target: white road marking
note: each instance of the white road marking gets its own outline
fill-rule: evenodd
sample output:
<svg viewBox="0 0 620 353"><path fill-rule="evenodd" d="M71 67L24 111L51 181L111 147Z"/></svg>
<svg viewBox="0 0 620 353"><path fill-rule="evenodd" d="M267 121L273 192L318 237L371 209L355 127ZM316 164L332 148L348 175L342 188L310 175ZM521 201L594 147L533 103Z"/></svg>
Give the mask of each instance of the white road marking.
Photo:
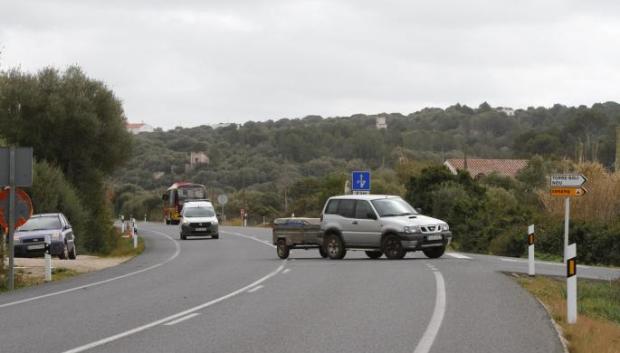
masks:
<svg viewBox="0 0 620 353"><path fill-rule="evenodd" d="M471 257L458 253L454 252L450 252L445 254L455 258L462 259L472 259Z"/></svg>
<svg viewBox="0 0 620 353"><path fill-rule="evenodd" d="M164 325L169 326L171 326L179 323L192 318L196 316L200 315L200 313L193 313L175 320L164 324Z"/></svg>
<svg viewBox="0 0 620 353"><path fill-rule="evenodd" d="M284 267L284 262L275 270L252 283L221 297L175 314L169 316L118 334L66 351L63 353L73 353L82 352L120 339L140 332L169 321L182 317L231 298L245 291L258 285L281 272Z"/></svg>
<svg viewBox="0 0 620 353"><path fill-rule="evenodd" d="M255 237L254 237L239 233L226 231L224 231L221 233L229 234L245 238L253 240L265 245L269 246L273 248L276 248L276 246L267 241L262 240Z"/></svg>
<svg viewBox="0 0 620 353"><path fill-rule="evenodd" d="M252 293L257 291L263 288L264 286L262 285L260 285L255 287L251 289L250 289L246 292L251 293Z"/></svg>
<svg viewBox="0 0 620 353"><path fill-rule="evenodd" d="M291 271L291 270L287 268L287 270L286 268L283 272L283 274L286 274Z"/></svg>
<svg viewBox="0 0 620 353"><path fill-rule="evenodd" d="M176 249L174 254L163 262L132 272L126 273L126 274L95 282L84 285L42 295L11 302L0 304L0 308L4 308L45 298L75 291L107 283L139 274L159 267L175 259L180 253L180 245L171 237L164 233L150 230L146 230L147 232L156 233L164 236L171 240L175 245Z"/></svg>
<svg viewBox="0 0 620 353"><path fill-rule="evenodd" d="M516 259L504 258L500 258L501 261L510 262L522 262L524 261L520 261Z"/></svg>
<svg viewBox="0 0 620 353"><path fill-rule="evenodd" d="M433 270L436 282L436 298L434 310L430 321L422 337L414 351L414 353L428 353L439 331L443 320L446 308L446 304L445 281L440 271Z"/></svg>

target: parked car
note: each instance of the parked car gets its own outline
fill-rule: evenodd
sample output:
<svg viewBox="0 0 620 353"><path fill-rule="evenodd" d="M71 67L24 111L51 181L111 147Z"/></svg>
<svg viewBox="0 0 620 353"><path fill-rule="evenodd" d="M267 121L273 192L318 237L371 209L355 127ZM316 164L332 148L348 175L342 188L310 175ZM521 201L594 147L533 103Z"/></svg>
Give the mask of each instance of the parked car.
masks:
<svg viewBox="0 0 620 353"><path fill-rule="evenodd" d="M322 239L318 237L321 232L320 227L320 218L293 218L279 218L274 221L272 233L272 239L273 243L276 247L277 255L282 259L288 258L291 249L318 249L321 257L328 257L324 251L322 246Z"/></svg>
<svg viewBox="0 0 620 353"><path fill-rule="evenodd" d="M191 201L185 203L181 212L180 227L180 239L185 240L189 236L210 236L214 239L219 239L219 224L214 207L210 201Z"/></svg>
<svg viewBox="0 0 620 353"><path fill-rule="evenodd" d="M49 235L51 239L50 250L50 254L61 259L76 259L77 253L75 242L75 236L71 225L63 213L49 213L47 214L34 214L26 223L16 230L14 238L14 244L15 256L20 257L31 257L42 256L46 250L45 237Z"/></svg>
<svg viewBox="0 0 620 353"><path fill-rule="evenodd" d="M408 251L416 251L421 250L428 258L437 258L443 255L452 238L448 224L441 220L419 214L413 207L400 197L387 195L343 195L329 198L324 206L321 218L321 232L319 236L328 257L332 259L340 259L345 256L347 249L359 249L366 250L367 257L378 258L385 254L388 259L399 259L404 257Z"/></svg>

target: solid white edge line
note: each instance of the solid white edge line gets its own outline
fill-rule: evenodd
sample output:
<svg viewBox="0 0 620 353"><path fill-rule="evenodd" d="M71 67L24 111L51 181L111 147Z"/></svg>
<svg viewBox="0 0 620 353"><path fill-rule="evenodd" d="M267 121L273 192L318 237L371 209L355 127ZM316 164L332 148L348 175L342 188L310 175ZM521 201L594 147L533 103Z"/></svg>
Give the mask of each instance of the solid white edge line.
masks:
<svg viewBox="0 0 620 353"><path fill-rule="evenodd" d="M445 281L440 271L432 270L436 281L436 298L434 310L430 321L427 328L415 349L413 353L428 353L440 329L444 316L446 308L446 304Z"/></svg>
<svg viewBox="0 0 620 353"><path fill-rule="evenodd" d="M257 291L263 288L264 286L262 285L260 285L255 287L251 289L250 289L246 292L251 293L252 293Z"/></svg>
<svg viewBox="0 0 620 353"><path fill-rule="evenodd" d="M170 326L171 326L179 323L192 318L196 316L200 315L200 313L193 313L183 317L182 317L173 321L168 322L163 325Z"/></svg>
<svg viewBox="0 0 620 353"><path fill-rule="evenodd" d="M70 288L63 290L49 293L16 301L0 304L0 308L4 308L45 298L75 291L107 283L139 274L159 267L175 259L180 253L180 246L171 236L157 231L147 230L143 231L159 234L164 236L171 240L175 245L176 249L174 254L163 262L132 272L126 273L126 274L95 282L76 287Z"/></svg>
<svg viewBox="0 0 620 353"><path fill-rule="evenodd" d="M62 353L76 353L85 351L120 339L148 329L161 324L184 316L213 305L237 295L249 289L258 285L279 273L284 267L285 259L282 264L275 270L263 277L250 284L245 286L219 298L210 301L167 317L135 328L85 345L68 350Z"/></svg>
<svg viewBox="0 0 620 353"><path fill-rule="evenodd" d="M460 259L473 259L470 257L459 253L453 252L448 252L446 254L452 257Z"/></svg>
<svg viewBox="0 0 620 353"><path fill-rule="evenodd" d="M267 241L262 240L255 237L250 236L243 234L230 231L222 231L222 233L227 234L229 234L241 237L252 240L256 241L264 245L271 246L269 247L276 248L276 246Z"/></svg>
<svg viewBox="0 0 620 353"><path fill-rule="evenodd" d="M286 268L283 272L283 274L286 274L291 271L291 270L287 268L287 270Z"/></svg>

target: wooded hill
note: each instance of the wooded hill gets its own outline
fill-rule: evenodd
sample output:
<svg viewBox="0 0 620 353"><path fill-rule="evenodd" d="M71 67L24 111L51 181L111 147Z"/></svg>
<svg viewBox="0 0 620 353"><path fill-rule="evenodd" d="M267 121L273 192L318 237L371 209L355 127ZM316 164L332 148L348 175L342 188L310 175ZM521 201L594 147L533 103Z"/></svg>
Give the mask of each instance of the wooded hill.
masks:
<svg viewBox="0 0 620 353"><path fill-rule="evenodd" d="M310 116L300 119L283 119L276 121L252 122L215 129L205 126L143 133L135 137L134 151L128 164L115 175L116 185L132 184L146 190L162 189L176 180L189 180L207 185L212 192L233 192L244 189L279 190L306 177L322 178L336 172L348 172L357 169L395 169L403 160L420 160L441 162L446 158L463 156L487 158L528 158L536 154L549 158L598 161L609 168L613 166L615 154L615 127L620 125L620 105L612 102L590 106L570 107L556 105L551 108L531 108L515 111L510 115L485 103L474 109L457 104L446 109L429 108L407 115L398 114L360 115L337 118ZM190 151L203 151L210 157L210 163L185 173ZM387 129L377 129L375 125L377 116L386 117ZM153 176L158 172L164 173L157 179Z"/></svg>

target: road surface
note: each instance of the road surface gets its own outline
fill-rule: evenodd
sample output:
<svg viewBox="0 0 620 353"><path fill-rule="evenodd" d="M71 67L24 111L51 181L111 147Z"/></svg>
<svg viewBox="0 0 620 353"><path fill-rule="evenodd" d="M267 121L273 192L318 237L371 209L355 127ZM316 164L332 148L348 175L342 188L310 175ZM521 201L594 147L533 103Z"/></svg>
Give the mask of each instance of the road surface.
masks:
<svg viewBox="0 0 620 353"><path fill-rule="evenodd" d="M505 352L563 352L561 343L545 312L538 302L501 271L527 271L527 263L519 259L452 253L433 261L416 252L399 261L367 259L363 252L348 252L344 261L320 259L318 251L293 250L289 260L280 260L270 244L270 229L222 227L220 239L178 240L178 226L149 223L140 225L139 230L146 243L146 251L140 256L116 267L62 281L0 295L0 348L3 353L22 352L271 352L458 352L462 353ZM580 267L578 274L599 278L620 278L620 270ZM536 266L539 273L563 275L564 267L559 264L540 263Z"/></svg>

